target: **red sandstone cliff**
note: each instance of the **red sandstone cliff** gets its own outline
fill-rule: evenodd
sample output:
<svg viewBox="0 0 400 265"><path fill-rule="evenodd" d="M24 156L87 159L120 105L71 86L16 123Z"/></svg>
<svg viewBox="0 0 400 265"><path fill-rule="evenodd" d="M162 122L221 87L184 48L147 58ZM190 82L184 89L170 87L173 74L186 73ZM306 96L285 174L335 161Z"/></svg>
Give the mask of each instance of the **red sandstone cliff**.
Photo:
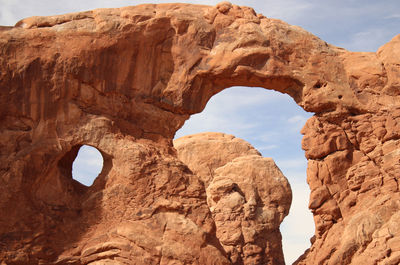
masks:
<svg viewBox="0 0 400 265"><path fill-rule="evenodd" d="M311 190L310 206L314 215L316 231L311 248L299 259L298 264L398 264L400 260L400 200L398 179L400 175L400 35L381 48L375 53L353 53L330 45L298 27L257 14L250 8L223 3L215 7L180 4L153 5L97 10L51 17L35 17L22 20L14 27L0 27L0 259L7 264L99 264L103 262L149 264L230 264L215 234L215 223L207 205L204 184L177 157L172 141L174 134L190 115L201 111L211 96L228 87L236 85L262 87L289 94L304 110L316 113L301 130L304 134L303 147L309 160L308 179ZM91 187L85 187L71 179L71 165L81 144L93 145L103 153L104 170Z"/></svg>

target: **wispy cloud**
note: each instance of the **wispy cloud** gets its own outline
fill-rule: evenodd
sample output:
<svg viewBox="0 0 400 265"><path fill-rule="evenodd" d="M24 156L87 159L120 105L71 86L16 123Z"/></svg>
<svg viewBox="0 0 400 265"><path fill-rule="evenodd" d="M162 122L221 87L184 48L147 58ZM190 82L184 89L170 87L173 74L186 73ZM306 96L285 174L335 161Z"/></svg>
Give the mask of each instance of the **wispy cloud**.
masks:
<svg viewBox="0 0 400 265"><path fill-rule="evenodd" d="M308 1L301 1L293 0L279 1L268 0L266 1L243 1L245 5L251 6L255 8L257 12L262 12L265 16L273 18L278 18L284 20L290 21L298 19L302 17L304 13L310 12L313 8L313 4Z"/></svg>
<svg viewBox="0 0 400 265"><path fill-rule="evenodd" d="M267 104L281 100L287 96L281 93L269 90L263 88L253 87L235 87L231 88L228 88L222 91L210 99L207 105L211 105L211 108L216 107L222 111L226 112L235 109L257 105L263 104ZM221 109L220 106L224 106Z"/></svg>
<svg viewBox="0 0 400 265"><path fill-rule="evenodd" d="M291 117L288 119L288 122L293 124L294 123L302 123L307 122L305 121L309 118L300 115L296 115Z"/></svg>
<svg viewBox="0 0 400 265"><path fill-rule="evenodd" d="M400 13L396 13L398 14L392 14L385 17L383 18L388 19L400 19Z"/></svg>
<svg viewBox="0 0 400 265"><path fill-rule="evenodd" d="M297 168L295 169L302 168L306 168L307 164L307 161L305 157L297 157L299 158L289 159L283 159L277 160L277 164L278 162L281 167L289 168L287 169L293 168Z"/></svg>
<svg viewBox="0 0 400 265"><path fill-rule="evenodd" d="M273 91L269 91L261 88L236 87L230 88L223 91L211 98L203 112L199 114L192 115L190 119L185 124L182 129L177 132L176 138L189 134L197 133L205 131L215 131L233 134L242 138L250 138L254 132L258 132L257 135L264 135L271 132L265 129L265 124L271 122L273 115L263 111L270 104L279 104L279 102L287 100L288 96ZM250 117L248 111L253 111Z"/></svg>
<svg viewBox="0 0 400 265"><path fill-rule="evenodd" d="M0 25L13 25L17 22L18 18L16 15L15 9L16 10L18 10L15 5L15 1L12 1L0 0L1 9L0 10Z"/></svg>
<svg viewBox="0 0 400 265"><path fill-rule="evenodd" d="M281 135L275 129L271 128L265 128L265 131L259 131L255 133L255 137L254 135L253 138L261 142L266 143L277 142L277 138Z"/></svg>
<svg viewBox="0 0 400 265"><path fill-rule="evenodd" d="M254 130L258 125L254 122L250 121L246 121L237 116L233 113L228 115L224 115L221 113L217 113L210 110L208 110L202 114L194 115L187 121L182 129L178 131L175 138L178 138L185 135L193 134L203 132L223 132L225 133L243 136Z"/></svg>
<svg viewBox="0 0 400 265"><path fill-rule="evenodd" d="M279 148L279 146L277 145L264 145L266 146L262 146L257 148L260 152L263 151L274 149Z"/></svg>
<svg viewBox="0 0 400 265"><path fill-rule="evenodd" d="M308 119L310 118L311 114L307 115L295 115L289 118L287 121L292 128L292 130L295 130L296 132L300 132L300 131L305 124Z"/></svg>
<svg viewBox="0 0 400 265"><path fill-rule="evenodd" d="M379 28L370 28L367 30L358 32L353 35L347 40L346 40L338 45L344 47L350 50L355 51L371 51L375 52L379 47L391 40L394 36L391 30Z"/></svg>

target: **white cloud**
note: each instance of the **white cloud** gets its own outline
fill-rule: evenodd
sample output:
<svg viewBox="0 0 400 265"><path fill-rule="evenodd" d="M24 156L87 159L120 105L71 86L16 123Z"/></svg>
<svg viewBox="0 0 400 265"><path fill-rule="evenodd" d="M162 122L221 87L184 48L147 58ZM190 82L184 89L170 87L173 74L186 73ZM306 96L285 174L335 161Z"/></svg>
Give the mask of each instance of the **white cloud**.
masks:
<svg viewBox="0 0 400 265"><path fill-rule="evenodd" d="M392 14L385 17L383 18L388 19L400 19L400 14L398 13L396 14Z"/></svg>
<svg viewBox="0 0 400 265"><path fill-rule="evenodd" d="M311 115L310 113L308 116L308 117L301 115L296 115L291 117L286 121L291 125L289 125L292 129L293 130L297 132L301 132L300 131L303 127Z"/></svg>
<svg viewBox="0 0 400 265"><path fill-rule="evenodd" d="M277 165L279 162L279 166L283 168L304 168L307 166L307 161L305 157L298 157L300 158L288 159L278 160L276 161Z"/></svg>
<svg viewBox="0 0 400 265"><path fill-rule="evenodd" d="M186 122L183 128L178 131L175 138L183 137L181 136L203 132L222 132L230 134L239 135L245 135L249 132L253 131L253 129L257 127L256 123L244 120L239 117L233 113L228 114L224 116L223 112L214 111L210 109L200 114L194 115Z"/></svg>
<svg viewBox="0 0 400 265"><path fill-rule="evenodd" d="M269 150L279 148L279 146L277 145L266 145L264 146L258 147L257 150L261 152L267 150Z"/></svg>
<svg viewBox="0 0 400 265"><path fill-rule="evenodd" d="M361 31L354 34L347 40L338 45L344 47L352 51L368 51L375 52L378 46L379 47L391 40L394 36L391 31L386 29L380 28L370 28L365 31Z"/></svg>
<svg viewBox="0 0 400 265"><path fill-rule="evenodd" d="M270 129L265 131L259 132L257 132L255 136L253 138L264 143L268 143L275 142L275 143L277 142L277 138L281 135L277 131L273 129Z"/></svg>
<svg viewBox="0 0 400 265"><path fill-rule="evenodd" d="M17 20L17 18L14 11L12 11L16 9L15 4L16 1L14 1L0 0L0 7L1 5L0 14L0 25L14 25Z"/></svg>
<svg viewBox="0 0 400 265"><path fill-rule="evenodd" d="M299 123L299 122L303 123L309 118L305 117L304 117L300 115L297 115L290 117L288 120L289 123Z"/></svg>
<svg viewBox="0 0 400 265"><path fill-rule="evenodd" d="M262 104L266 104L277 101L281 100L285 100L288 96L279 92L268 90L263 88L255 87L231 87L233 88L228 88L213 96L210 100L207 105L212 105L211 108L216 107L220 110L227 112L233 110L237 110L241 108L246 107ZM222 108L219 106L223 106Z"/></svg>
<svg viewBox="0 0 400 265"><path fill-rule="evenodd" d="M192 115L182 128L176 133L175 139L185 135L207 131L222 132L232 134L238 137L249 139L255 131L257 134L257 139L262 141L271 142L260 138L265 137L271 138L271 130L260 130L268 122L273 118L273 114L265 113L261 111L270 104L278 104L281 102L291 101L288 96L274 91L267 90L262 88L244 87L232 87L221 92L211 98L203 112L198 114ZM251 116L246 113L249 109L254 110Z"/></svg>
<svg viewBox="0 0 400 265"><path fill-rule="evenodd" d="M268 17L280 19L290 21L298 19L302 17L304 13L308 12L313 9L313 4L307 1L290 0L282 1L266 0L268 1L244 1L246 5L254 7L256 11Z"/></svg>

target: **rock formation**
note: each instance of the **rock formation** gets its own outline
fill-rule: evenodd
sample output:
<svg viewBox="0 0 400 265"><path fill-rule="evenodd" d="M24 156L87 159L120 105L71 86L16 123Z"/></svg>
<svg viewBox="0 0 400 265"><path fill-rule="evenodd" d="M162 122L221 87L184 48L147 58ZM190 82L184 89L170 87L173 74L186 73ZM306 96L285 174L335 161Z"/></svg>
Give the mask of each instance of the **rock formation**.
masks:
<svg viewBox="0 0 400 265"><path fill-rule="evenodd" d="M237 158L243 156L261 155L252 145L245 141L232 135L220 133L198 133L200 134L184 136L173 141L174 148L177 150L177 157L188 166L192 172L196 174L205 185L207 187L214 178L215 170L223 166Z"/></svg>
<svg viewBox="0 0 400 265"><path fill-rule="evenodd" d="M50 17L31 17L18 22L15 27L0 27L0 260L6 264L122 264L230 264L215 234L215 224L207 205L204 185L177 157L172 141L175 133L190 115L202 111L210 97L226 88L237 85L262 87L289 94L304 110L316 113L303 128L303 146L309 163L307 175L311 191L310 206L314 215L316 230L311 247L296 264L398 264L400 260L400 202L398 178L400 174L400 35L374 53L354 53L328 44L302 29L255 13L253 9L224 2L214 7L183 4L145 5L115 9L103 9ZM100 150L104 158L104 169L91 187L85 187L71 179L71 164L81 144L91 145Z"/></svg>
<svg viewBox="0 0 400 265"><path fill-rule="evenodd" d="M284 264L279 226L289 211L292 197L290 186L286 179L271 158L264 158L248 143L243 140L230 135L219 133L201 133L180 138L174 141L174 145L178 152L178 156L206 185L207 202L213 217L216 227L216 236L233 264Z"/></svg>

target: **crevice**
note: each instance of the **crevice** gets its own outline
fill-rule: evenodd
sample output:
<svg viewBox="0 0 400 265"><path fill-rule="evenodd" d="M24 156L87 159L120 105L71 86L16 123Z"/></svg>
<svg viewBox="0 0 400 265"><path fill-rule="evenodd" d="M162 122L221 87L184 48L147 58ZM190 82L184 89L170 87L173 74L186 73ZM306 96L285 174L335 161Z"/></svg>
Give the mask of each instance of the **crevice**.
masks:
<svg viewBox="0 0 400 265"><path fill-rule="evenodd" d="M387 178L392 178L391 175L385 170L372 158L365 152L360 148L356 148L354 145L351 141L349 141L351 145L355 148L355 150L362 152L363 155L368 158L368 160L372 162L377 169L378 169L381 176L380 179L380 185L381 187L384 183L384 179ZM359 147L360 145L360 144L357 139L358 138L354 137L354 140ZM349 140L349 137L346 132L343 128L341 128L343 131L348 140ZM397 185L397 192L399 189L399 184L396 178L393 178L396 181ZM378 145L374 147L374 149L378 147ZM381 140L381 145L383 145L383 143ZM379 176L376 177L379 178Z"/></svg>
<svg viewBox="0 0 400 265"><path fill-rule="evenodd" d="M399 182L397 178L395 177L393 177L393 180L396 182L397 186L397 191L396 189L397 193L400 189Z"/></svg>

